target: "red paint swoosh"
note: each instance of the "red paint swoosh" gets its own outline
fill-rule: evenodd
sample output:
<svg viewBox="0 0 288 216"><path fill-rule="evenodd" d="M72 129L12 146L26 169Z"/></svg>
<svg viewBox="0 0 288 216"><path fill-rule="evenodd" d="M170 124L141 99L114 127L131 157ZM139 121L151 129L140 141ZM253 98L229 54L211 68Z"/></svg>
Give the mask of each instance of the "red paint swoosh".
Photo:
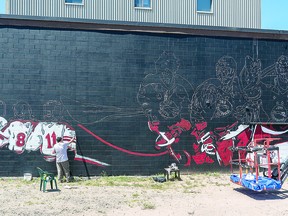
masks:
<svg viewBox="0 0 288 216"><path fill-rule="evenodd" d="M166 151L159 153L155 154L135 152L127 150L123 148L121 148L111 143L106 141L97 135L92 132L84 126L80 124L78 124L79 127L94 137L101 142L109 146L122 152L124 152L128 154L139 156L150 157L156 157L164 155L168 153L168 151Z"/></svg>

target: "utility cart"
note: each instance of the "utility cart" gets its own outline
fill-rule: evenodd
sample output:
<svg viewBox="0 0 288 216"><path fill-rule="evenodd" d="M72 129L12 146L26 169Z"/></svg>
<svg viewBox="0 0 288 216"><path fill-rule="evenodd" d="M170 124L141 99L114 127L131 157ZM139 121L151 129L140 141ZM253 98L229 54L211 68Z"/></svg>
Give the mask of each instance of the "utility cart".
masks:
<svg viewBox="0 0 288 216"><path fill-rule="evenodd" d="M236 153L237 157L230 160L231 168L232 173L230 177L231 182L245 187L254 191L266 191L279 190L282 186L288 175L288 156L287 152L288 142L284 141L279 137L272 137L254 138L255 134L253 130L252 136L253 136L250 142L247 146L231 147L232 152ZM256 131L257 125L253 125L252 129ZM237 168L237 173L235 173L235 165Z"/></svg>

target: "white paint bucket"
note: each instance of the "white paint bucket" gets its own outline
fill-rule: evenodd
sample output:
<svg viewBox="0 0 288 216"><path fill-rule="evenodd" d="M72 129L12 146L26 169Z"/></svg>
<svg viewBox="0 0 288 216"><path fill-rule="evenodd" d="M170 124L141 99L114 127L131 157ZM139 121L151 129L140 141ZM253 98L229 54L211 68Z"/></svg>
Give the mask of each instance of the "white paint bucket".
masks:
<svg viewBox="0 0 288 216"><path fill-rule="evenodd" d="M32 174L30 173L24 173L24 180L29 181L33 180L32 179Z"/></svg>

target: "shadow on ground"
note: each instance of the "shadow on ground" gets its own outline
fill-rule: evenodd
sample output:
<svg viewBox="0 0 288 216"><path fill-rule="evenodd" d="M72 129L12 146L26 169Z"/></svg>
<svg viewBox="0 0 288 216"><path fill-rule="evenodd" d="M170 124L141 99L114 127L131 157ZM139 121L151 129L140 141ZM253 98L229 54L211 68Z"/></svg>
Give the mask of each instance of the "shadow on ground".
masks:
<svg viewBox="0 0 288 216"><path fill-rule="evenodd" d="M263 191L259 192L248 189L244 187L240 188L235 188L234 190L238 192L248 196L256 200L271 200L284 199L288 198L288 190L283 190L283 189L276 191Z"/></svg>

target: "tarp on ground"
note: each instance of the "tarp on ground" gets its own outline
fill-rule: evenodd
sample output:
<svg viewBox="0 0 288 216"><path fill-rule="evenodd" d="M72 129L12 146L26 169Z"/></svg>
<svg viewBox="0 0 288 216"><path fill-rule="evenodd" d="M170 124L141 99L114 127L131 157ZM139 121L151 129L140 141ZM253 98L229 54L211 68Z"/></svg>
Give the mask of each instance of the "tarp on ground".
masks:
<svg viewBox="0 0 288 216"><path fill-rule="evenodd" d="M240 176L236 174L232 174L230 177L230 179L232 182L243 186L254 191L273 190L278 190L282 188L281 181L280 181L266 177L260 176L258 176L258 181L256 181L256 176L251 174L243 174L241 179Z"/></svg>

